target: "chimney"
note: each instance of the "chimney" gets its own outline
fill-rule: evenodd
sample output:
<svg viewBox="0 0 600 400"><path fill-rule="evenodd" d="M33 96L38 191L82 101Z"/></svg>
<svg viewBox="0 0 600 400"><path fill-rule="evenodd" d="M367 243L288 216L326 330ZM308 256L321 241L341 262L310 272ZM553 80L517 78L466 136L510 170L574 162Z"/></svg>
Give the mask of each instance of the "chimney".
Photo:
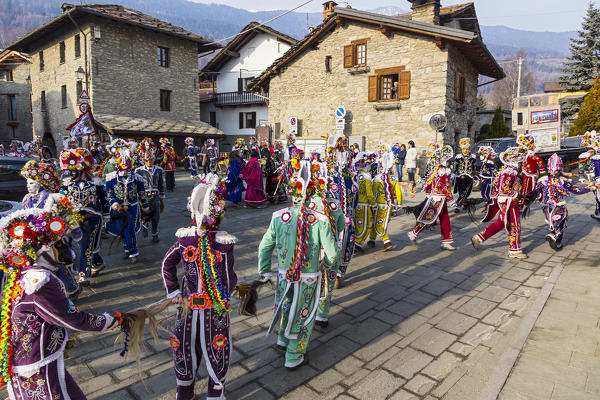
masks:
<svg viewBox="0 0 600 400"><path fill-rule="evenodd" d="M333 13L334 7L338 5L335 1L325 1L327 2L323 3L323 18L324 20L330 16Z"/></svg>
<svg viewBox="0 0 600 400"><path fill-rule="evenodd" d="M412 11L411 18L413 21L417 21L440 25L440 0L409 0L412 4Z"/></svg>

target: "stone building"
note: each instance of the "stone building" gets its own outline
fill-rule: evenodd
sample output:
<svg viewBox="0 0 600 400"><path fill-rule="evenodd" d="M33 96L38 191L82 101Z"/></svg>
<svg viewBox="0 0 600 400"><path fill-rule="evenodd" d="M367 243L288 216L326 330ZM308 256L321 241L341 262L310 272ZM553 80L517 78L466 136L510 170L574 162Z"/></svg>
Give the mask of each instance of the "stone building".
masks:
<svg viewBox="0 0 600 400"><path fill-rule="evenodd" d="M412 14L388 16L339 7L332 0L324 3L323 22L252 82L251 89L269 92L269 121L275 129L275 135L283 139L289 130L289 117L298 117L298 139L308 144L320 142L335 131L335 107L342 104L347 110L344 132L353 142L363 142L367 149L373 150L380 141L391 144L397 142L404 143L412 139L421 150L437 136L427 123L432 114L441 113L447 115L448 123L444 132L439 134L438 141L455 146L460 138L474 135L477 88L479 75L484 75L494 79L502 79L505 74L483 43L473 3L442 8L438 0L413 0Z"/></svg>
<svg viewBox="0 0 600 400"><path fill-rule="evenodd" d="M220 48L208 40L185 30L137 11L117 5L78 5L62 4L62 14L24 36L7 48L31 54L32 115L35 134L51 138L59 151L67 128L79 114L78 97L84 88L89 95L94 118L103 135L139 138L167 136L174 141L176 148L182 148L185 136L195 136L199 139L211 137L218 138L224 136L221 131L200 121L200 110L198 90L198 54Z"/></svg>
<svg viewBox="0 0 600 400"><path fill-rule="evenodd" d="M0 53L0 143L8 150L8 146L12 140L20 140L24 142L31 141L33 137L31 117L31 109L30 96L31 92L30 77L30 59L28 55L14 51L6 50Z"/></svg>

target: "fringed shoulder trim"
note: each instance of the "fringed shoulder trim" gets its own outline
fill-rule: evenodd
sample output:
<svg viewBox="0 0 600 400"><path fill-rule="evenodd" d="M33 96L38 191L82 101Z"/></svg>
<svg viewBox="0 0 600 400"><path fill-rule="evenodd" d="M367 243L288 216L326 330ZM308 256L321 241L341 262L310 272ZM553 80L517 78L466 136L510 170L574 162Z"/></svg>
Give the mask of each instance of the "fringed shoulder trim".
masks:
<svg viewBox="0 0 600 400"><path fill-rule="evenodd" d="M102 179L95 177L96 178L92 178L91 183L97 186L103 186L104 184L102 180Z"/></svg>
<svg viewBox="0 0 600 400"><path fill-rule="evenodd" d="M289 211L290 208L286 208L279 210L275 212L272 214L272 218L277 218L282 216L285 212Z"/></svg>
<svg viewBox="0 0 600 400"><path fill-rule="evenodd" d="M51 274L49 271L41 270L29 270L25 271L21 279L23 283L23 289L26 294L30 295L36 292L47 283L50 281Z"/></svg>
<svg viewBox="0 0 600 400"><path fill-rule="evenodd" d="M216 233L215 240L216 242L222 244L233 244L237 243L238 239L234 236L224 231L219 231Z"/></svg>
<svg viewBox="0 0 600 400"><path fill-rule="evenodd" d="M115 171L111 171L113 172L108 173L105 178L107 182L108 181L115 179L117 175L117 172Z"/></svg>
<svg viewBox="0 0 600 400"><path fill-rule="evenodd" d="M188 237L192 237L197 235L197 228L195 226L191 227L181 228L177 230L175 236L179 238Z"/></svg>

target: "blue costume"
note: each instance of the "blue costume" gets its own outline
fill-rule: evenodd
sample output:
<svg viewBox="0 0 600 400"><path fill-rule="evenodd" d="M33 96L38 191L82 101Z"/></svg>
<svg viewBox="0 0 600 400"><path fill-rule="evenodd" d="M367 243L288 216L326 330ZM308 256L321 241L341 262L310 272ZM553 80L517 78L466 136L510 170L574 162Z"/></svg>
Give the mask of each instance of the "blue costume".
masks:
<svg viewBox="0 0 600 400"><path fill-rule="evenodd" d="M593 168L596 187L600 184L600 154L595 154L597 155L592 156L591 161ZM596 219L600 220L600 190L596 189L595 192L595 198L596 202L595 213L591 216Z"/></svg>
<svg viewBox="0 0 600 400"><path fill-rule="evenodd" d="M188 144L186 147L186 156L188 160L189 164L190 172L191 176L194 177L198 175L198 164L197 160L199 152L197 146L193 144Z"/></svg>
<svg viewBox="0 0 600 400"><path fill-rule="evenodd" d="M488 201L491 201L491 195L493 187L493 181L497 173L497 169L494 161L484 160L481 166L479 177L481 181L481 197Z"/></svg>
<svg viewBox="0 0 600 400"><path fill-rule="evenodd" d="M242 164L238 159L234 157L231 161L228 174L226 187L227 189L227 200L228 200L234 203L238 203L242 201L243 185L243 181L240 177L241 172L242 168Z"/></svg>
<svg viewBox="0 0 600 400"><path fill-rule="evenodd" d="M145 183L146 193L148 199L151 215L150 219L152 236L156 238L158 237L158 225L160 218L160 202L165 196L165 185L163 169L153 164L150 168L145 165L136 169L136 173L141 177L142 177Z"/></svg>
<svg viewBox="0 0 600 400"><path fill-rule="evenodd" d="M83 234L82 238L79 242L80 251L79 258L79 271L80 275L90 274L92 269L97 270L103 268L103 259L99 254L101 239L101 235L103 218L108 218L109 214L109 209L104 186L101 180L97 178L86 180L75 181L70 177L63 180L60 192L66 196L74 207L83 217L83 221L80 225Z"/></svg>
<svg viewBox="0 0 600 400"><path fill-rule="evenodd" d="M123 229L124 219L111 219L106 225L107 232L115 236L120 236L124 242L124 246L125 254L132 258L138 257L139 253L137 247L136 233L140 230L140 213L139 207L141 206L144 211L149 211L149 206L144 184L143 178L131 171L121 172L114 171L107 175L107 180L105 185L112 216L118 215L117 206L126 207L121 214L125 213L127 217L126 225Z"/></svg>

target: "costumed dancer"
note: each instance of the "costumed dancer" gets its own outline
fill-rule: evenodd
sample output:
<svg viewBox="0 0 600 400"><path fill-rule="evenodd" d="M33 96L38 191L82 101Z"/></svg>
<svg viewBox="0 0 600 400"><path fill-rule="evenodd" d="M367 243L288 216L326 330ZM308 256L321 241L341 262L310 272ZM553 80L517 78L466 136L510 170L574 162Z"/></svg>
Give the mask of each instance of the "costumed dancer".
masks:
<svg viewBox="0 0 600 400"><path fill-rule="evenodd" d="M249 149L245 142L245 138L240 137L238 138L237 138L236 142L232 148L232 152L237 150L244 161L248 159L250 155Z"/></svg>
<svg viewBox="0 0 600 400"><path fill-rule="evenodd" d="M600 221L600 134L595 131L586 132L586 133L582 139L582 148L584 144L589 148L586 159L589 164L583 167L585 175L587 176L590 181L595 183L595 190L594 188L596 205L594 214L590 214L592 218ZM580 165L583 164L585 165L584 161L580 161Z"/></svg>
<svg viewBox="0 0 600 400"><path fill-rule="evenodd" d="M255 136L250 136L249 138L249 142L248 149L251 157L254 151L256 151L259 153L259 157L256 158L260 158L260 149L257 143L257 140Z"/></svg>
<svg viewBox="0 0 600 400"><path fill-rule="evenodd" d="M235 204L239 204L242 200L242 196L244 189L243 180L241 177L241 173L243 166L243 161L239 150L233 150L229 156L229 166L226 184L227 190L227 200L228 200Z"/></svg>
<svg viewBox="0 0 600 400"><path fill-rule="evenodd" d="M23 142L19 140L11 140L9 147L10 152L6 154L6 156L11 157L16 157L21 158L25 157L24 151L23 148Z"/></svg>
<svg viewBox="0 0 600 400"><path fill-rule="evenodd" d="M122 148L128 148L128 145L126 141L120 138L114 138L110 144L106 146L107 152L108 154L98 171L98 176L101 177L105 181L108 174L117 170L115 160L116 153Z"/></svg>
<svg viewBox="0 0 600 400"><path fill-rule="evenodd" d="M563 246L562 243L563 236L567 226L568 218L568 213L566 205L566 198L572 194L578 195L588 193L591 189L587 187L578 187L572 184L570 180L564 178L562 174L564 167L561 159L555 152L548 161L548 175L543 176L537 181L536 189L540 191L540 200L545 217L551 232L546 235L546 240L552 249L557 250L561 250Z"/></svg>
<svg viewBox="0 0 600 400"><path fill-rule="evenodd" d="M521 229L520 220L520 206L518 198L520 195L521 183L518 176L519 164L525 160L527 153L525 149L517 147L512 147L500 154L500 159L504 165L495 179L493 185L492 197L493 201L487 208L487 213L482 222L486 222L490 221L498 214L498 220L491 224L483 231L478 234L473 236L471 240L474 248L477 250L482 242L490 238L499 232L505 229L509 236L509 247L508 254L510 258L524 259L528 256L522 252L520 241L520 233Z"/></svg>
<svg viewBox="0 0 600 400"><path fill-rule="evenodd" d="M372 228L372 218L373 214L371 210L376 204L374 195L372 189L372 177L370 171L374 156L363 152L356 155L353 161L353 168L356 174L356 184L358 187L358 193L355 213L354 226L356 234L355 241L355 251L364 252L364 245L370 235ZM374 242L371 244L374 246Z"/></svg>
<svg viewBox="0 0 600 400"><path fill-rule="evenodd" d="M372 182L372 190L376 205L372 208L373 220L370 236L369 245L374 248L376 238L378 237L383 241L384 245L383 251L388 251L394 248L387 232L388 225L391 213L401 204L403 199L401 190L396 177L392 172L395 162L394 154L392 152L390 146L380 143L378 151L378 160L377 165L379 172L374 178Z"/></svg>
<svg viewBox="0 0 600 400"><path fill-rule="evenodd" d="M244 200L246 206L264 208L266 205L267 200L264 189L263 178L263 174L260 163L258 159L259 155L258 151L254 150L252 153L250 158L241 171L241 176L246 182L246 194Z"/></svg>
<svg viewBox="0 0 600 400"><path fill-rule="evenodd" d="M275 201L279 203L287 201L288 198L287 193L287 186L281 180L281 173L285 168L287 163L284 159L284 152L282 142L276 141L274 145L273 152L273 160L275 164L276 172L275 170L276 178L275 176L277 188L275 192L274 197Z"/></svg>
<svg viewBox="0 0 600 400"><path fill-rule="evenodd" d="M535 154L536 146L534 137L531 135L519 135L517 138L517 145L528 153L522 163L522 168L523 177L520 192L521 196L527 196L531 191L535 189L536 182L540 174L546 172L543 159Z"/></svg>
<svg viewBox="0 0 600 400"><path fill-rule="evenodd" d="M459 146L461 150L461 154L456 155L454 159L454 171L455 176L454 187L454 193L458 193L457 205L462 206L470 195L472 191L474 182L476 157L475 155L470 153L470 138L463 138L459 140Z"/></svg>
<svg viewBox="0 0 600 400"><path fill-rule="evenodd" d="M278 182L278 175L276 171L277 167L275 161L268 150L264 152L265 162L264 168L265 180L265 187L267 198L269 202L273 203L277 200Z"/></svg>
<svg viewBox="0 0 600 400"><path fill-rule="evenodd" d="M77 225L72 216L54 211L47 211L33 208L14 212L0 220L0 246L2 250L0 266L7 276L2 295L2 337L0 341L1 362L0 367L0 384L7 384L9 400L64 400L62 399L83 400L87 398L64 367L64 352L68 339L67 329L90 332L102 332L116 324L117 320L108 314L92 314L80 311L67 297L63 285L53 272L56 265L63 263L59 256L62 252L54 246ZM69 211L64 206L63 211Z"/></svg>
<svg viewBox="0 0 600 400"><path fill-rule="evenodd" d="M144 237L148 237L148 229L151 228L152 238L153 243L159 242L158 231L158 226L160 219L160 215L164 210L165 186L163 169L159 166L155 165L156 146L151 138L145 138L138 147L138 156L144 163L144 165L136 169L136 173L144 179L146 195L150 209L149 215L144 216L142 223L142 233Z"/></svg>
<svg viewBox="0 0 600 400"><path fill-rule="evenodd" d="M194 400L194 387L197 371L204 356L208 372L208 384L207 399L212 400L224 399L224 385L230 362L232 349L229 311L231 311L229 300L237 282L237 277L233 269L235 237L219 229L221 217L225 211L225 186L216 175L208 174L193 190L190 199L190 208L195 226L179 229L176 234L178 239L165 255L162 265L162 276L167 295L176 304L185 305L179 308L170 342L173 350L174 370L177 380L177 400ZM177 271L180 263L184 274L182 286L178 282Z"/></svg>
<svg viewBox="0 0 600 400"><path fill-rule="evenodd" d="M295 140L295 136L293 133L289 133L286 139L286 146L284 156L284 160L289 160L294 156L292 155L296 149L298 149L295 143L296 139Z"/></svg>
<svg viewBox="0 0 600 400"><path fill-rule="evenodd" d="M491 203L491 195L493 187L493 181L497 173L497 169L495 163L496 154L493 148L489 146L481 146L478 150L478 152L481 162L479 177L481 184L481 194L482 198Z"/></svg>
<svg viewBox="0 0 600 400"><path fill-rule="evenodd" d="M198 175L198 160L199 152L198 148L195 144L194 138L188 136L185 140L185 156L188 162L190 174L192 178L196 178Z"/></svg>
<svg viewBox="0 0 600 400"><path fill-rule="evenodd" d="M162 157L160 160L160 165L164 171L166 186L166 190L170 192L174 191L175 183L175 179L174 175L176 168L176 163L178 158L176 153L173 147L169 142L168 138L164 137L160 139L160 144L162 153Z"/></svg>
<svg viewBox="0 0 600 400"><path fill-rule="evenodd" d="M100 179L92 176L95 161L90 151L84 148L64 150L60 156L60 168L69 174L63 181L59 192L67 197L75 211L80 214L83 219L80 225L82 232L82 238L79 242L79 250L78 283L82 285L89 285L90 281L89 277L98 275L105 267L104 261L99 253L101 244L103 222L108 220L110 213L104 185Z"/></svg>
<svg viewBox="0 0 600 400"><path fill-rule="evenodd" d="M453 151L451 147L446 145L435 149L429 161L431 171L428 176L424 179L423 188L426 194L426 201L423 209L417 219L417 223L414 229L408 233L408 237L412 242L416 242L417 237L424 229L432 226L438 220L440 225L442 238L441 250L454 251L452 231L450 220L448 213L448 206L453 207L455 202L450 189L451 181L451 169L447 166L453 155Z"/></svg>
<svg viewBox="0 0 600 400"><path fill-rule="evenodd" d="M219 151L215 144L215 139L207 139L205 142L206 150L206 154L207 162L204 170L205 174L209 172L213 173L213 174L217 172L217 168L219 157Z"/></svg>
<svg viewBox="0 0 600 400"><path fill-rule="evenodd" d="M322 288L322 275L321 252L327 265L335 265L339 257L339 250L327 217L322 214L313 212L308 208L314 189L314 184L311 180L310 164L306 160L296 164L294 176L290 183L293 206L274 212L270 225L259 246L258 263L258 272L263 280L270 278L272 253L277 248L278 261L277 282L275 297L274 315L267 332L270 333L279 325L277 348L285 353L285 368L296 369L308 362L306 352L314 324Z"/></svg>
<svg viewBox="0 0 600 400"><path fill-rule="evenodd" d="M140 208L147 213L150 211L143 178L133 171L133 161L128 148L120 148L115 155L115 163L118 170L107 175L105 185L108 199L111 209L111 219L106 225L106 231L111 235L120 237L124 245L125 258L129 258L132 264L137 261L138 252L136 235L140 228Z"/></svg>

